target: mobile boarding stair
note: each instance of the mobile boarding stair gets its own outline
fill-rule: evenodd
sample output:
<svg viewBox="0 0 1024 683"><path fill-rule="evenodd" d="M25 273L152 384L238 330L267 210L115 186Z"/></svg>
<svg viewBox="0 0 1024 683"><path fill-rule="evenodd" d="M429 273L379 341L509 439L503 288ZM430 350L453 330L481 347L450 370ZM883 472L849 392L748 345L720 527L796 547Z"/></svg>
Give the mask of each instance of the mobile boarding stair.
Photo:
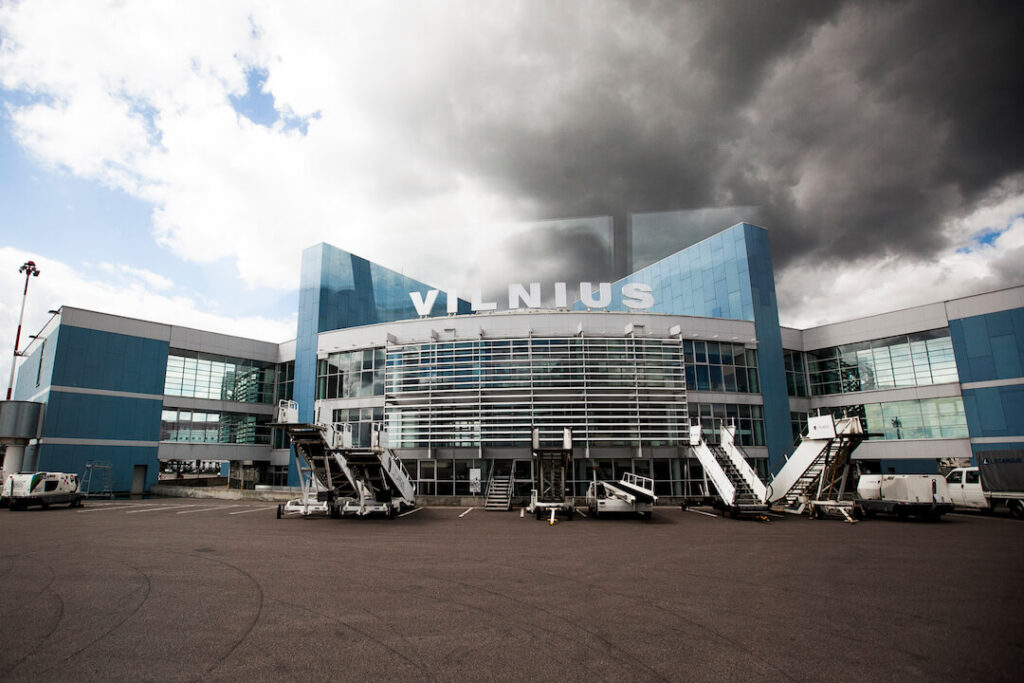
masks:
<svg viewBox="0 0 1024 683"><path fill-rule="evenodd" d="M300 476L301 497L278 506L278 517L288 514L312 515L327 514L336 518L349 514L360 516L381 512L391 519L405 507L415 507L415 491L413 482L401 462L391 451L380 446L379 432L374 430L371 447L353 447L351 427L345 424L303 423L298 422L297 403L283 400L279 406L277 422L270 424L287 432L296 454L296 462Z"/></svg>
<svg viewBox="0 0 1024 683"><path fill-rule="evenodd" d="M801 437L781 468L766 485L762 482L750 466L739 446L735 444L735 427L723 426L719 445L708 444L703 437L700 426L695 425L690 428L690 443L708 478L718 493L716 505L734 517L742 515L762 515L770 509L796 514L807 512L814 518L827 514L838 515L853 523L856 512L853 489L849 477L852 452L866 437L858 417L833 418L830 414L808 418L808 432Z"/></svg>
<svg viewBox="0 0 1024 683"><path fill-rule="evenodd" d="M853 522L860 511L855 504L855 487L850 480L852 452L868 437L858 416L835 418L827 414L808 418L807 434L801 435L796 447L781 468L767 485L767 501L773 508L794 514L801 514L806 511L813 517L821 517L827 514L842 516L846 521Z"/></svg>
<svg viewBox="0 0 1024 683"><path fill-rule="evenodd" d="M707 478L719 494L714 504L733 517L744 515L761 515L768 511L766 487L751 467L742 451L735 443L735 426L724 426L720 431L720 444L709 444L703 437L700 425L692 425L690 429L690 445L699 460Z"/></svg>

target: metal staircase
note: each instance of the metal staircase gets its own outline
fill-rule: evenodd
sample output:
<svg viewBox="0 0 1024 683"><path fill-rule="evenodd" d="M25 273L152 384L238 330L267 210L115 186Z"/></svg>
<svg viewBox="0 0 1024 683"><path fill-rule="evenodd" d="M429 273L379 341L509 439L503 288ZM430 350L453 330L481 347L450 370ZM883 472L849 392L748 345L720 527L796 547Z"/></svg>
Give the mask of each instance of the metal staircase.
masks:
<svg viewBox="0 0 1024 683"><path fill-rule="evenodd" d="M852 492L846 491L852 451L867 437L857 416L833 419L831 414L809 418L808 433L802 436L796 448L769 483L767 499L770 503L787 511L799 514L808 508L815 517L824 512L837 512L850 520L853 506Z"/></svg>
<svg viewBox="0 0 1024 683"><path fill-rule="evenodd" d="M702 466L706 475L718 494L718 501L715 507L720 507L734 516L742 514L762 514L767 508L763 495L763 488L752 469L746 462L742 452L734 443L732 427L723 427L721 434L722 446L710 444L704 440L700 425L695 425L690 427L690 443Z"/></svg>
<svg viewBox="0 0 1024 683"><path fill-rule="evenodd" d="M393 517L402 507L415 507L415 492L412 480L401 461L391 450L379 447L379 432L374 432L373 446L367 447L352 447L351 426L342 424L298 423L295 402L282 402L277 421L272 426L281 428L287 433L296 453L296 463L299 470L302 497L279 507L278 513L297 512L306 515L313 513L328 513L334 518L350 512L359 515L381 512Z"/></svg>
<svg viewBox="0 0 1024 683"><path fill-rule="evenodd" d="M737 507L763 507L763 501L759 499L733 462L726 451L720 446L709 444L709 449L723 470L735 489L733 500L733 505Z"/></svg>
<svg viewBox="0 0 1024 683"><path fill-rule="evenodd" d="M512 473L506 476L493 476L489 480L485 502L484 509L492 511L508 511L511 507L511 500L513 489Z"/></svg>

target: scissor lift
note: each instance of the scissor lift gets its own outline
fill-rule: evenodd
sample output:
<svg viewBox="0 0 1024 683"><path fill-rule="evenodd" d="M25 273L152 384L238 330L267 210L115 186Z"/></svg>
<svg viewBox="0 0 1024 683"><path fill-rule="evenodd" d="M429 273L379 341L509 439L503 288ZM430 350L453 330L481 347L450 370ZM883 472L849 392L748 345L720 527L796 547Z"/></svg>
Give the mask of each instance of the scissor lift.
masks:
<svg viewBox="0 0 1024 683"><path fill-rule="evenodd" d="M539 430L535 428L532 435L533 475L534 483L527 511L535 515L537 519L554 518L561 514L565 514L568 520L572 520L575 512L575 496L567 492L567 474L572 471L572 428L564 428L561 446L549 447L541 445Z"/></svg>

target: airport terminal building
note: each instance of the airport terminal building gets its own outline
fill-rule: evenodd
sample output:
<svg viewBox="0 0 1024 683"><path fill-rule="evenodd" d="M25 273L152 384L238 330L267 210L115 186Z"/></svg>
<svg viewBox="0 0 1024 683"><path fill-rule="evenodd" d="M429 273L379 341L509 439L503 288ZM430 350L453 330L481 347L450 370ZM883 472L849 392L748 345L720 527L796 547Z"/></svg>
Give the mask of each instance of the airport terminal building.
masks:
<svg viewBox="0 0 1024 683"><path fill-rule="evenodd" d="M114 490L143 492L156 482L161 460L229 461L234 485L298 485L298 470L282 432L269 427L279 400L296 400L301 420L349 424L357 443L368 445L375 430L406 465L421 496L470 495L470 469L513 475L521 495L531 487L531 433L537 428L542 441L559 442L564 427L572 428L575 484L580 495L590 478L613 479L628 471L654 478L658 496L684 496L703 484L704 476L688 445L688 425L700 423L712 441L720 424L735 424L738 440L762 477L777 469L809 416L822 411L860 416L871 436L853 457L884 472L936 472L938 460L1024 449L1024 286L801 330L780 327L767 230L742 222L647 263L612 283L512 283L500 298L440 290L325 243L303 252L296 339L277 344L65 307L59 309L26 349L18 371L14 400L41 403L37 433L27 443L22 468L83 473L89 463L110 463Z"/></svg>

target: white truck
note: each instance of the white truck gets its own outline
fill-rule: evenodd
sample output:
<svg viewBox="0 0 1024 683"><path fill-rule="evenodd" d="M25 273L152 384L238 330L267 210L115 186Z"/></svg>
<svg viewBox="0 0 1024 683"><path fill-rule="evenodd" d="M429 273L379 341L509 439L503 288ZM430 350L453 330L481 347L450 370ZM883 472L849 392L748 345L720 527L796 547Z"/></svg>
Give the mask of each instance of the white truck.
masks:
<svg viewBox="0 0 1024 683"><path fill-rule="evenodd" d="M925 519L939 519L943 514L953 511L953 503L946 480L941 475L918 474L863 474L858 478L856 505L865 516L872 517L879 513L893 514L902 519L912 516Z"/></svg>
<svg viewBox="0 0 1024 683"><path fill-rule="evenodd" d="M1012 517L1024 520L1024 488L1019 480L1013 478L1014 473L1019 478L1024 466L1020 457L1010 462L999 461L994 457L981 457L982 467L956 467L945 476L954 505L963 508L992 511L1002 506L1007 507Z"/></svg>
<svg viewBox="0 0 1024 683"><path fill-rule="evenodd" d="M10 511L22 510L31 505L40 505L45 509L51 505L67 503L71 507L80 507L82 497L78 475L71 473L47 472L30 472L7 475L3 487L3 496L8 502Z"/></svg>

